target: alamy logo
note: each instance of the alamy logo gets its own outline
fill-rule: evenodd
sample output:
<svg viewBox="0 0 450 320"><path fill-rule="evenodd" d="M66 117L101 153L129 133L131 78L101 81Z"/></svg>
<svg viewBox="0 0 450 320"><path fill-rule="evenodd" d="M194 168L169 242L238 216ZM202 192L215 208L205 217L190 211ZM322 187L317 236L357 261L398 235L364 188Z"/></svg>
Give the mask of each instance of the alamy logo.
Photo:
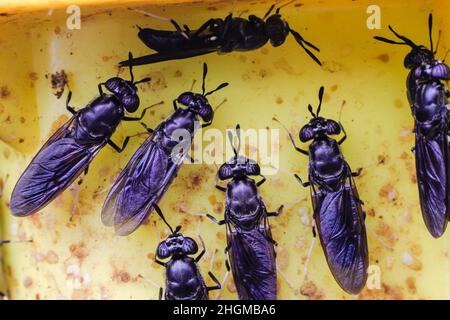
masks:
<svg viewBox="0 0 450 320"><path fill-rule="evenodd" d="M196 163L221 165L234 157L234 152L229 140L227 139L228 131L234 132L234 129L228 129L225 133L217 129L211 128L205 130L201 128L201 124L196 124L198 129L193 140L188 130L180 129L175 130L171 136L171 140L178 143L173 147L171 156L175 161L179 160L182 155L187 153L187 157L184 159L185 163L192 163L192 159ZM248 128L246 129L241 129L241 146L239 154L258 163L261 168L262 175L273 175L277 174L279 167L279 141L280 135L278 129L258 129Z"/></svg>

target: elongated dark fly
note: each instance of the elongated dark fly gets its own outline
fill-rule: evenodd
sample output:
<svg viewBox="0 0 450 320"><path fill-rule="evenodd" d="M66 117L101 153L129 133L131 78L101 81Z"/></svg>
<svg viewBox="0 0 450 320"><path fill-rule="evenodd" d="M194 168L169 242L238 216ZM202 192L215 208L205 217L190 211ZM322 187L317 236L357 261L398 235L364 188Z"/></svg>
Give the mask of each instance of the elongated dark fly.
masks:
<svg viewBox="0 0 450 320"><path fill-rule="evenodd" d="M430 49L416 44L405 36L399 35L390 25L389 28L400 41L396 41L376 36L377 40L392 44L405 45L411 47L411 51L407 54L404 60L404 66L410 70L407 80L407 94L414 119L415 146L414 148L416 163L416 171L422 215L427 228L433 237L437 238L443 235L447 226L447 222L450 218L450 164L448 135L450 131L448 98L450 94L443 80L450 80L450 68L442 61L436 60L437 47L434 51L432 36L432 14L428 18Z"/></svg>
<svg viewBox="0 0 450 320"><path fill-rule="evenodd" d="M166 268L165 287L165 300L209 300L209 291L221 289L221 284L211 271L207 272L211 279L215 282L215 286L207 286L201 274L197 264L206 253L206 249L202 240L203 249L195 259L189 256L198 253L198 246L194 239L182 235L179 231L182 227L178 226L174 231L170 228L172 233L163 241L157 246L155 261L159 264ZM160 288L159 298L161 301L163 294L163 288ZM167 259L170 258L166 263L158 259Z"/></svg>
<svg viewBox="0 0 450 320"><path fill-rule="evenodd" d="M128 235L141 225L153 211L175 178L189 150L193 138L199 126L200 118L205 122L200 126L206 127L212 124L214 112L207 99L210 94L225 87L229 83L223 83L210 92L205 93L205 81L207 73L207 65L204 63L202 93L185 92L173 101L174 112L154 130L147 128L150 134L144 143L140 146L119 176L106 198L102 211L102 222L108 226L115 226L118 235ZM187 133L189 137L179 141L183 133ZM178 108L178 103L186 108Z"/></svg>
<svg viewBox="0 0 450 320"><path fill-rule="evenodd" d="M261 175L259 164L243 156L239 156L240 144L240 129L239 124L236 128L238 139L238 148L233 147L235 156L219 168L218 175L219 180L231 180L226 187L219 186L217 179L214 187L226 193L225 219L218 221L210 215L206 215L219 225L226 224L227 234L227 244L225 251L231 263L232 272L239 299L244 300L277 300L277 280L276 257L274 247L276 243L272 237L268 217L277 216L282 212L283 206L279 208L277 212L268 212L257 188L267 180ZM258 182L249 177L259 175L262 179ZM229 132L229 140L233 146L232 132ZM227 269L229 269L228 258L226 262Z"/></svg>
<svg viewBox="0 0 450 320"><path fill-rule="evenodd" d="M145 45L157 53L120 62L120 66L141 65L171 60L188 58L216 52L220 54L230 53L234 51L250 51L258 49L270 42L272 46L277 47L284 43L288 35L292 34L297 42L316 63L321 64L319 60L310 49L320 52L316 46L307 41L284 20L280 13L281 6L276 9L274 14L271 14L275 8L275 4L273 4L262 19L252 14L247 18L235 17L230 13L225 19L219 18L211 18L196 30L191 30L185 25L183 30L176 21L170 20L176 30L168 31L145 28L139 28L138 36Z"/></svg>
<svg viewBox="0 0 450 320"><path fill-rule="evenodd" d="M126 112L135 113L140 104L136 84L151 80L147 77L135 83L131 66L130 68L131 81L116 77L112 78L98 85L100 95L94 99L85 107L77 111L69 105L72 93L69 92L66 103L67 110L74 116L55 132L43 146L33 159L19 179L13 191L10 203L10 207L12 215L22 217L35 213L44 207L68 187L83 171L87 173L89 164L106 143L121 153L129 141L129 137L125 138L122 147L117 146L110 138L121 121L140 121L148 108L144 110L139 118L127 117ZM103 93L102 85L111 93Z"/></svg>
<svg viewBox="0 0 450 320"><path fill-rule="evenodd" d="M300 131L299 137L302 142L312 141L307 151L296 146L295 141L289 132L290 140L297 151L309 157L309 181L304 183L296 173L295 177L304 188L310 186L313 211L313 217L327 261L333 275L340 286L348 293L357 294L363 289L367 279L368 257L368 250L365 223L365 214L353 177L359 175L360 171L352 172L339 147L347 137L343 126L333 120L324 118L319 116L324 90L321 86L319 93L319 104L315 114L309 104L308 109L313 117ZM342 129L344 135L338 142L329 136L340 134ZM312 235L316 235L314 225Z"/></svg>

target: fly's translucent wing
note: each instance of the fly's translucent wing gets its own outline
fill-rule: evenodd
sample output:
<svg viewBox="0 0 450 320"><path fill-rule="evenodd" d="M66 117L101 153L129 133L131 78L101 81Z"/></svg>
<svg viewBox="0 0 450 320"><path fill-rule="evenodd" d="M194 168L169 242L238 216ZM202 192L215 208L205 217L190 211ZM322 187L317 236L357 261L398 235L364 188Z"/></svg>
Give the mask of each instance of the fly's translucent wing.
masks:
<svg viewBox="0 0 450 320"><path fill-rule="evenodd" d="M415 149L416 169L422 215L429 232L436 238L441 237L446 228L449 212L449 205L450 191L449 187L450 183L449 178L449 160L447 134L447 124L442 122L436 130L438 132L431 140L420 135L420 133L416 133L416 145Z"/></svg>
<svg viewBox="0 0 450 320"><path fill-rule="evenodd" d="M229 253L230 261L234 280L238 294L240 300L277 300L277 276L274 247L268 238L272 238L266 215L260 219L263 221L250 230L244 230L235 228L229 225L227 227L227 237L230 245L231 245Z"/></svg>
<svg viewBox="0 0 450 320"><path fill-rule="evenodd" d="M158 203L175 177L184 159L184 155L174 162L165 152L154 134L147 138L147 139L135 153L119 176L108 195L103 206L102 213L102 220L105 225L110 226L115 226L117 235L128 235L138 228L149 216L154 209L154 205Z"/></svg>
<svg viewBox="0 0 450 320"><path fill-rule="evenodd" d="M99 150L103 147L105 143L97 144L79 144L73 135L76 120L74 116L58 130L44 145L33 159L18 181L13 191L10 203L10 208L13 215L18 216L26 216L35 213L45 206L69 186L88 166Z"/></svg>
<svg viewBox="0 0 450 320"><path fill-rule="evenodd" d="M362 204L352 177L350 167L346 163L346 168L343 173L342 182L336 190L315 190L318 186L310 176L310 180L313 184L312 193L314 216L323 249L329 266L335 279L344 290L352 294L357 294L362 290L367 280L368 254L367 240L365 226L365 214L362 208Z"/></svg>
<svg viewBox="0 0 450 320"><path fill-rule="evenodd" d="M215 47L211 48L202 48L190 49L175 51L162 52L134 58L130 60L121 61L119 64L121 66L128 66L132 65L134 66L139 65L143 65L165 61L182 59L194 57L203 55L218 51L218 49Z"/></svg>

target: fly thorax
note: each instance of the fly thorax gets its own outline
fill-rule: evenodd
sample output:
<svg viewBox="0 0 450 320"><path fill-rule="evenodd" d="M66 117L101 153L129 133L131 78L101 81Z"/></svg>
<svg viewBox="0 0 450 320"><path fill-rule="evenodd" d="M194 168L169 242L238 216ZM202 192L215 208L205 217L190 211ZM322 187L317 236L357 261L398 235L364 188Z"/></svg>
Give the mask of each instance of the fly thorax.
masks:
<svg viewBox="0 0 450 320"><path fill-rule="evenodd" d="M168 118L165 122L162 128L163 132L163 145L170 149L177 145L184 144L189 147L197 129L195 124L198 123L198 117L192 112L188 110L184 109L178 109L170 118Z"/></svg>
<svg viewBox="0 0 450 320"><path fill-rule="evenodd" d="M443 86L439 81L431 81L427 82L418 83L418 84L415 96L414 105L414 115L417 121L422 122L427 122L437 120L441 118L446 112L446 106L447 100Z"/></svg>
<svg viewBox="0 0 450 320"><path fill-rule="evenodd" d="M80 111L78 118L80 125L90 134L92 138L107 138L111 136L120 122L124 115L124 111L119 101L113 95L103 95L90 102L88 106Z"/></svg>
<svg viewBox="0 0 450 320"><path fill-rule="evenodd" d="M345 161L337 143L334 139L328 138L317 141L316 139L310 148L310 155L311 169L314 170L315 174L322 178L333 177L339 175L342 171L344 169Z"/></svg>
<svg viewBox="0 0 450 320"><path fill-rule="evenodd" d="M255 184L253 180L246 177L242 179L235 179L231 182L229 184L227 188L227 210L230 214L230 218L237 224L242 227L247 227L251 226L258 221L262 206L261 205L261 199L259 195Z"/></svg>
<svg viewBox="0 0 450 320"><path fill-rule="evenodd" d="M166 271L166 291L170 293L170 295L176 299L189 299L197 296L202 287L202 280L200 276L196 265L192 258L185 257L183 258L174 258L168 263Z"/></svg>

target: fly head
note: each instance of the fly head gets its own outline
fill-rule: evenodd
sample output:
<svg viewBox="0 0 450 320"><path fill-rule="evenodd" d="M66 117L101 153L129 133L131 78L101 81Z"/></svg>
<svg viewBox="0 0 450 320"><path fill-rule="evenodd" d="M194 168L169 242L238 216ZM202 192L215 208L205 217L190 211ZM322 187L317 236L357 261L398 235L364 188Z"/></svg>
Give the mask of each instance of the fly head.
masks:
<svg viewBox="0 0 450 320"><path fill-rule="evenodd" d="M214 111L211 106L207 98L207 96L229 85L225 83L220 84L217 88L209 92L205 92L205 84L206 76L208 71L206 62L203 65L203 71L202 92L201 94L192 92L191 91L182 93L177 99L177 102L185 106L190 109L201 117L203 121L208 122L212 121L214 115Z"/></svg>
<svg viewBox="0 0 450 320"><path fill-rule="evenodd" d="M241 143L240 128L239 124L236 127L236 131L238 140L238 144L237 149L233 144L233 140L232 133L228 130L228 137L230 142L233 147L234 155L230 160L225 163L221 165L218 171L218 176L221 180L225 180L239 177L250 176L256 176L260 175L261 170L259 165L255 161L244 156L239 154Z"/></svg>
<svg viewBox="0 0 450 320"><path fill-rule="evenodd" d="M194 254L198 252L198 246L196 242L192 238L188 237L184 237L181 233L178 233L179 229L170 235L169 235L167 239L161 242L158 246L157 250L157 254L158 258L163 259L173 256L181 256L190 255Z"/></svg>
<svg viewBox="0 0 450 320"><path fill-rule="evenodd" d="M435 53L436 55L438 44L435 50L433 46L432 31L432 15L430 12L428 20L428 29L429 33L430 49L425 46L416 44L410 39L405 36L398 34L390 25L389 28L390 30L400 41L393 40L382 37L376 36L374 37L376 40L391 44L402 45L406 45L410 47L411 51L405 56L404 60L404 64L405 68L410 69L414 69L424 64L431 64L435 59ZM439 32L440 37L441 32Z"/></svg>
<svg viewBox="0 0 450 320"><path fill-rule="evenodd" d="M116 96L122 103L127 112L133 113L138 109L140 102L139 97L137 94L138 88L137 90L136 84L147 82L151 80L150 78L144 78L140 80L135 82L133 73L132 69L132 65L129 66L131 80L125 80L119 77L113 77L106 81L105 85L106 89ZM132 58L131 51L129 55L130 62Z"/></svg>
<svg viewBox="0 0 450 320"><path fill-rule="evenodd" d="M308 105L308 109L312 116L312 119L300 130L299 137L302 142L306 142L310 140L322 137L329 135L338 135L341 131L341 127L336 121L329 119L324 118L319 116L320 111L323 98L324 91L324 87L322 86L319 91L319 104L317 108L316 113L314 113L311 105Z"/></svg>

